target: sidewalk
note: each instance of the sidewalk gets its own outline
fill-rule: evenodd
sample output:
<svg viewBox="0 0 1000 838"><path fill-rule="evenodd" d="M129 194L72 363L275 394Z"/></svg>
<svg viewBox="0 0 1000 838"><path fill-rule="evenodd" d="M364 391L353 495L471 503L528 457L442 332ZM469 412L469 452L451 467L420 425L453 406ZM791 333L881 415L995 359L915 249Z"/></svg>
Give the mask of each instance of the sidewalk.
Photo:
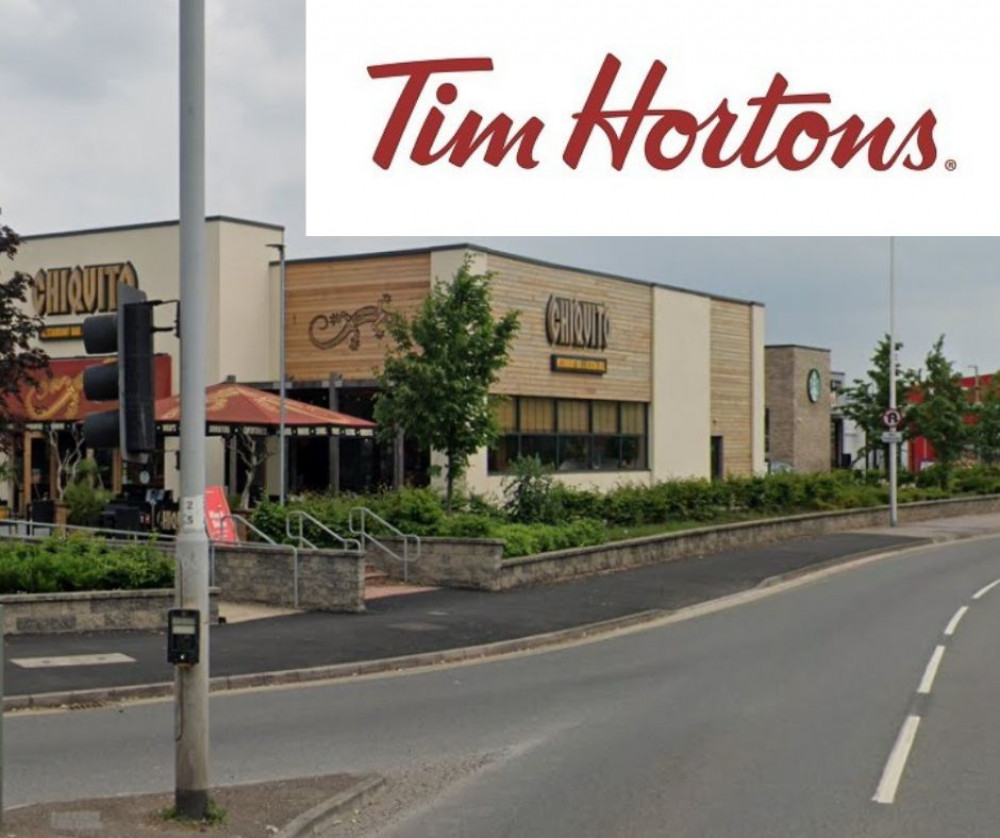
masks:
<svg viewBox="0 0 1000 838"><path fill-rule="evenodd" d="M736 550L538 588L496 593L442 589L368 599L366 614L296 613L211 627L211 670L213 678L286 671L415 655L529 637L653 611L670 611L758 586L768 579L867 554L904 549L924 543L1000 533L1000 514L927 522L896 528L844 533L744 550ZM165 639L161 633L114 633L50 636L13 636L5 640L5 695L10 698L173 682L173 668L165 662ZM74 657L115 654L114 663L86 664ZM37 658L47 658L49 665L26 668Z"/></svg>

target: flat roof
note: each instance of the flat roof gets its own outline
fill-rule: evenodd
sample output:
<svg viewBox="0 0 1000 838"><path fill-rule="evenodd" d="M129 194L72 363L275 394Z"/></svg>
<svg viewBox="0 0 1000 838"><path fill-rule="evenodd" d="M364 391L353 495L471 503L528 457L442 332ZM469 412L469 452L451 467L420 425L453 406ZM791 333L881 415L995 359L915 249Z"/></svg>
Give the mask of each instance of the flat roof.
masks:
<svg viewBox="0 0 1000 838"><path fill-rule="evenodd" d="M652 280L635 278L607 272L547 261L499 250L469 242L459 242L451 244L432 245L408 249L321 257L286 259L286 265L316 263L329 263L346 262L371 258L391 258L430 254L436 252L458 250L470 250L504 258L508 258L532 265L548 268L571 271L585 275L609 279L651 287L658 287L720 301L733 302L749 305L764 307L762 302L731 297L682 287Z"/></svg>
<svg viewBox="0 0 1000 838"><path fill-rule="evenodd" d="M24 235L20 237L22 242L43 239L60 238L123 232L161 227L179 226L179 219L165 221L137 223L133 224L101 227L59 232ZM225 215L214 215L205 217L205 222L225 222L280 231L285 231L283 226Z"/></svg>
<svg viewBox="0 0 1000 838"><path fill-rule="evenodd" d="M807 345L797 344L765 344L765 350L770 349L801 349L820 352L830 353L832 349Z"/></svg>

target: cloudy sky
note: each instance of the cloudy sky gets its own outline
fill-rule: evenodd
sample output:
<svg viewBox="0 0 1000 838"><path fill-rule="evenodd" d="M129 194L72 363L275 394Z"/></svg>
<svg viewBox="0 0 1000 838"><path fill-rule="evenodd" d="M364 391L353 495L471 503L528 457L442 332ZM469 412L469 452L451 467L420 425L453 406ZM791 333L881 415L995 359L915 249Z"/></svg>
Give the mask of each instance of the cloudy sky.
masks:
<svg viewBox="0 0 1000 838"><path fill-rule="evenodd" d="M24 235L171 219L178 215L177 132L177 0L0 0L0 67L2 114L0 133L0 204L2 219ZM767 304L767 341L831 347L834 367L854 376L863 373L875 342L888 326L888 242L886 238L533 238L477 238L485 245L556 262L759 301ZM207 210L211 214L224 214L285 225L290 258L399 248L470 238L459 229L451 239L383 238L309 238L305 236L304 143L304 0L208 0ZM937 336L945 333L948 355L967 373L974 364L983 372L1000 369L1000 239L901 239L897 241L897 334L905 345L902 362L916 368Z"/></svg>

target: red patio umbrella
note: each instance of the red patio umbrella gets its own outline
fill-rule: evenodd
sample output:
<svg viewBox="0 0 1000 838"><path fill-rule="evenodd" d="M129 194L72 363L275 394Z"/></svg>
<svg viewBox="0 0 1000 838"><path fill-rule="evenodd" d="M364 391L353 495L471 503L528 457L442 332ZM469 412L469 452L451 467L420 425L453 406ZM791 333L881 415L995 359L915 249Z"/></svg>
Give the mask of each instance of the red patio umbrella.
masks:
<svg viewBox="0 0 1000 838"><path fill-rule="evenodd" d="M276 432L280 424L280 396L245 385L226 382L206 387L206 430L209 435L229 435L239 428L260 434ZM296 436L336 435L351 436L372 436L375 426L373 422L292 399L285 398L285 420L286 434ZM167 435L179 434L180 406L180 395L174 395L156 400L156 419L161 431Z"/></svg>

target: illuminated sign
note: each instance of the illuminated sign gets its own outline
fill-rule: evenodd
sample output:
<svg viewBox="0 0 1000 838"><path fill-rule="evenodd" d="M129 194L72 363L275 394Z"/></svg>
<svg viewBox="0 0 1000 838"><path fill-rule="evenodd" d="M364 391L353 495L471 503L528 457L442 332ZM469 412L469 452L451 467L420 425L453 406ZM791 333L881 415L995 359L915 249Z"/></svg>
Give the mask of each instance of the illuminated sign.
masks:
<svg viewBox="0 0 1000 838"><path fill-rule="evenodd" d="M61 340L82 339L82 323L75 323L55 326L47 326L43 327L40 333L40 339L45 340Z"/></svg>
<svg viewBox="0 0 1000 838"><path fill-rule="evenodd" d="M138 288L137 272L131 262L42 269L35 274L33 282L33 301L36 313L39 317L100 312L114 312L117 308L117 288L119 283Z"/></svg>
<svg viewBox="0 0 1000 838"><path fill-rule="evenodd" d="M560 355L551 355L551 371L558 372L599 375L607 374L608 367L607 358L588 358Z"/></svg>
<svg viewBox="0 0 1000 838"><path fill-rule="evenodd" d="M551 296L548 301L545 314L546 332L549 345L606 350L610 338L611 326L610 317L604 304L563 297Z"/></svg>

